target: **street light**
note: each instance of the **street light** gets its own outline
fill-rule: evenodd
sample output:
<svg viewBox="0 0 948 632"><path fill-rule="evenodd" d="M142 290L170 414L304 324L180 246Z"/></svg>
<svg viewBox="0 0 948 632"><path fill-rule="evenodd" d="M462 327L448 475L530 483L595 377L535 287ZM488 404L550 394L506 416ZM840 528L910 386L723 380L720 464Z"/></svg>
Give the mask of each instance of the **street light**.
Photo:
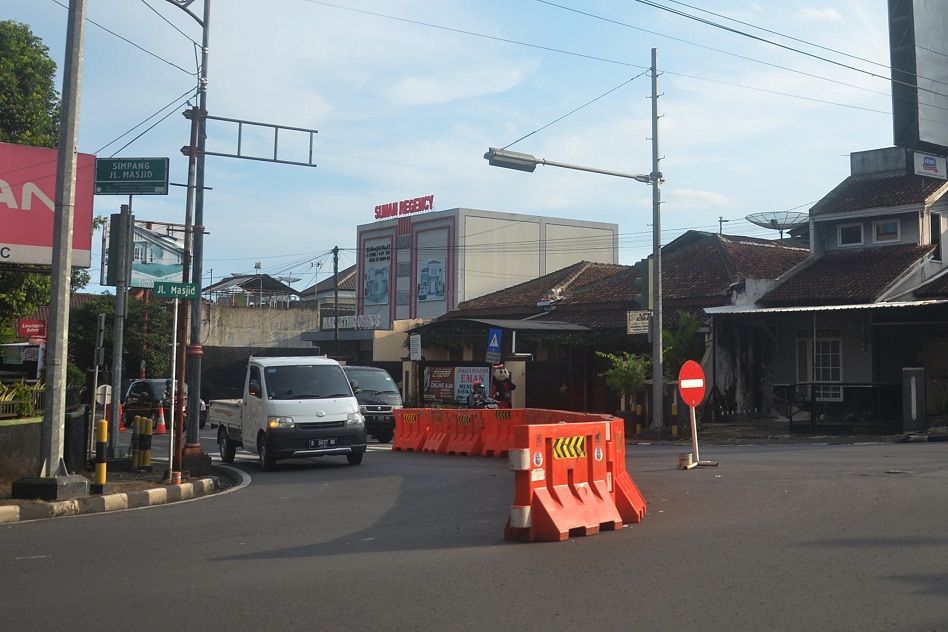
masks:
<svg viewBox="0 0 948 632"><path fill-rule="evenodd" d="M656 171L649 175L619 172L552 161L528 154L508 151L503 149L490 148L484 157L493 166L528 172L534 172L537 165L553 166L587 172L626 178L657 186L663 181L661 172ZM662 324L660 284L653 282L656 286L653 291L652 324L653 400L653 427L663 426L662 393L663 389L662 378L662 361L661 338ZM653 257L655 264L655 276L660 275L660 242L656 236ZM659 214L659 202L655 201L654 214ZM653 230L659 230L660 222L653 221Z"/></svg>
<svg viewBox="0 0 948 632"><path fill-rule="evenodd" d="M504 149L490 148L483 158L488 159L490 165L527 172L533 172L539 164L632 179L642 183L651 184L653 188L653 250L654 276L652 282L652 320L650 328L652 339L653 389L653 414L652 429L659 431L664 428L663 408L662 321L662 286L660 188L663 178L659 165L658 118L657 49L652 49L651 79L652 95L652 171L649 175L624 173L555 162L533 156L529 154L508 151Z"/></svg>
<svg viewBox="0 0 948 632"><path fill-rule="evenodd" d="M651 176L643 174L632 174L551 161L543 158L537 158L532 155L494 148L490 148L484 156L491 166L495 166L529 172L535 171L537 165L551 166L632 179L647 184L652 182Z"/></svg>

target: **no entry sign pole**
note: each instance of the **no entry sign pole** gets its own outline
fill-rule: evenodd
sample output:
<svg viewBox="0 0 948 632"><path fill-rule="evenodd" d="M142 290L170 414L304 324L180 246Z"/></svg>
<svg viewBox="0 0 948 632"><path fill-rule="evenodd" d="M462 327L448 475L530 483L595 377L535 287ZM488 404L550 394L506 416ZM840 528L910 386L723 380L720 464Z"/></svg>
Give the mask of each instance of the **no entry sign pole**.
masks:
<svg viewBox="0 0 948 632"><path fill-rule="evenodd" d="M703 400L706 390L705 376L701 367L696 361L688 360L682 367L679 374L679 391L683 401L690 407L690 414L692 445L695 460L684 465L682 469L691 469L697 466L717 466L718 462L700 461L697 436L697 429L695 408Z"/></svg>

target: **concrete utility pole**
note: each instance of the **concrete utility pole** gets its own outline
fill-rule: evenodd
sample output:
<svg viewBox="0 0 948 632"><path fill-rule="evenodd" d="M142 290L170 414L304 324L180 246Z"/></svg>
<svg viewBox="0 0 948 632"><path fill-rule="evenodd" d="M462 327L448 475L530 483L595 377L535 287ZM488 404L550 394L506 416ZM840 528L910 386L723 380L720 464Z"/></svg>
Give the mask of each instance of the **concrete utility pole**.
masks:
<svg viewBox="0 0 948 632"><path fill-rule="evenodd" d="M658 112L657 49L652 48L651 52L652 106L652 172L649 177L653 188L653 248L654 270L652 294L653 296L652 333L653 381L653 417L651 428L658 431L664 428L663 409L663 360L662 337L663 328L662 309L661 218L661 204L660 185L663 179L659 166L660 161L658 127L659 116Z"/></svg>
<svg viewBox="0 0 948 632"><path fill-rule="evenodd" d="M54 498L74 498L88 493L88 481L82 476L68 476L63 458L68 334L73 230L77 165L77 146L86 0L70 0L68 18L61 110L60 134L58 152L54 231L52 249L50 320L47 348L47 395L43 421L40 477L64 477L68 479L80 479L84 482L67 480L65 486L49 480L46 487L63 491L54 493Z"/></svg>
<svg viewBox="0 0 948 632"><path fill-rule="evenodd" d="M338 246L335 246L332 251L333 252L334 274L334 327L335 355L337 359L340 353L339 332L339 309L338 276L338 256L339 250Z"/></svg>

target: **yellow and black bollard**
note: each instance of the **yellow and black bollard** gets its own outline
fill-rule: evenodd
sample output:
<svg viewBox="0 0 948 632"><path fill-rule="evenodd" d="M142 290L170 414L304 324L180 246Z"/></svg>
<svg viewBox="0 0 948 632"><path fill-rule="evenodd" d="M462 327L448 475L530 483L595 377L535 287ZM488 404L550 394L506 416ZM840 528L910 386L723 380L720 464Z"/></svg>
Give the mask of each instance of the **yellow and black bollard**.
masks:
<svg viewBox="0 0 948 632"><path fill-rule="evenodd" d="M131 437L131 463L132 469L137 469L139 462L139 442L141 423L141 417L137 416L134 416L131 423L132 434Z"/></svg>
<svg viewBox="0 0 948 632"><path fill-rule="evenodd" d="M107 460L108 430L109 421L101 419L96 422L96 442L95 451L96 455L95 470L95 482L90 485L90 494L100 494L109 493L111 485L106 482L107 478Z"/></svg>
<svg viewBox="0 0 948 632"><path fill-rule="evenodd" d="M152 471L151 458L151 452L154 420L150 418L146 417L142 419L142 429L139 438L139 459L138 468L141 470Z"/></svg>

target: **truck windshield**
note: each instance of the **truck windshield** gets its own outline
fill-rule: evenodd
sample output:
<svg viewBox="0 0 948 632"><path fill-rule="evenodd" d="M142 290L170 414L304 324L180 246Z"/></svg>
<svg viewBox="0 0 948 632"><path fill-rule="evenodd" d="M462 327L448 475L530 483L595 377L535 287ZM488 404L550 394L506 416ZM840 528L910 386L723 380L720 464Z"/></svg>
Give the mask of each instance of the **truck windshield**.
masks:
<svg viewBox="0 0 948 632"><path fill-rule="evenodd" d="M276 400L299 399L320 399L352 396L351 388L341 368L337 365L294 365L290 366L281 366L265 367L265 386L268 399Z"/></svg>

